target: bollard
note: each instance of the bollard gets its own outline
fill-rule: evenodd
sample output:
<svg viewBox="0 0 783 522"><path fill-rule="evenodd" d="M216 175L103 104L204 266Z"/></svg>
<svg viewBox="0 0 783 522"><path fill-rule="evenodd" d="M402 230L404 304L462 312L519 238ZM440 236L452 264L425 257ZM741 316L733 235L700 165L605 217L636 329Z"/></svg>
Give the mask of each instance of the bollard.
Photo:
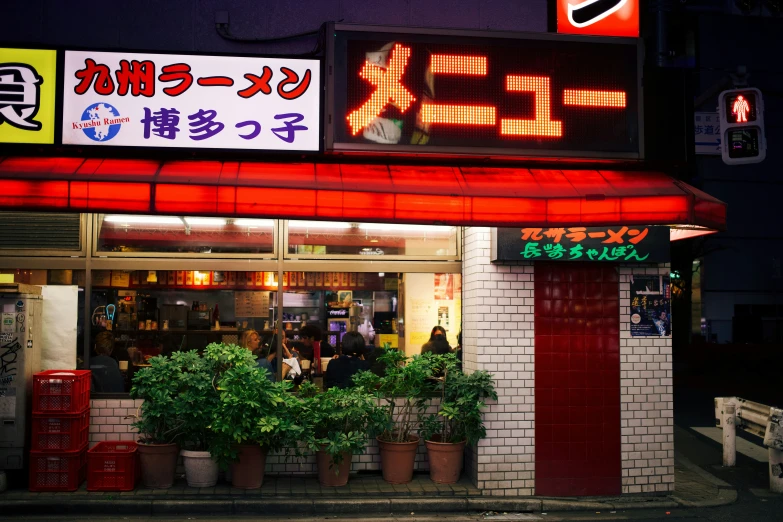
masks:
<svg viewBox="0 0 783 522"><path fill-rule="evenodd" d="M768 448L769 456L769 469L770 491L776 493L783 493L783 452L772 447Z"/></svg>
<svg viewBox="0 0 783 522"><path fill-rule="evenodd" d="M724 404L723 427L723 466L728 467L734 467L736 463L736 433L735 416L736 406L733 404Z"/></svg>

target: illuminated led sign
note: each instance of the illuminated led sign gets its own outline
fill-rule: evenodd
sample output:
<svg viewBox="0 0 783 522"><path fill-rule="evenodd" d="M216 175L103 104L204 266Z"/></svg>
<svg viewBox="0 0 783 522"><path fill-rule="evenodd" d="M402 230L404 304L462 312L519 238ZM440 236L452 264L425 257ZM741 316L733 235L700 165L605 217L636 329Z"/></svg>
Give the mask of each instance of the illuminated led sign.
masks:
<svg viewBox="0 0 783 522"><path fill-rule="evenodd" d="M411 153L436 152L459 154L635 159L642 157L640 130L639 46L635 40L567 37L548 34L499 37L485 33L432 31L426 35L411 30L395 32L386 27L364 30L338 25L330 33L327 72L327 150Z"/></svg>

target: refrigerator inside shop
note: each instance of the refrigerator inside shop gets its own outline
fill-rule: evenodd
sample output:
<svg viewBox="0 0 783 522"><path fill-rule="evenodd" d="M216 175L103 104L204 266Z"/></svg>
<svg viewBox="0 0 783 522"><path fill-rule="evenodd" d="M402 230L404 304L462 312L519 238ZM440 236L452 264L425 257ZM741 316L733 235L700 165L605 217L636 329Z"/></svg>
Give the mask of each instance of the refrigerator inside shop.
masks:
<svg viewBox="0 0 783 522"><path fill-rule="evenodd" d="M2 324L0 330L0 470L14 470L23 468L29 434L26 430L29 423L27 417L31 408L33 374L41 370L41 324L42 304L41 287L14 283L0 285L0 309L2 313Z"/></svg>

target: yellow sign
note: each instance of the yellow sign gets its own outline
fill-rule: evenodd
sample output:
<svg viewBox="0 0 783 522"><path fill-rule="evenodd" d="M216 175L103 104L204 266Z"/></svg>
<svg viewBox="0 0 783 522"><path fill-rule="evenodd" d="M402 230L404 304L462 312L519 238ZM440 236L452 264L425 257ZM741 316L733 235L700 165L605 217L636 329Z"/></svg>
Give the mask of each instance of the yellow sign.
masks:
<svg viewBox="0 0 783 522"><path fill-rule="evenodd" d="M56 68L56 50L43 50L0 48L0 143L25 143L50 144L54 143Z"/></svg>

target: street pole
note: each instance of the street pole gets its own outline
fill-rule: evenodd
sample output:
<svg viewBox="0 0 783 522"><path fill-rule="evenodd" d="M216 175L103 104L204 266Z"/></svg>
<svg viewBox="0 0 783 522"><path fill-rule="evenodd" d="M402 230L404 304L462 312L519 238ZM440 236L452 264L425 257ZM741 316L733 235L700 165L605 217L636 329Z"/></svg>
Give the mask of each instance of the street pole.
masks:
<svg viewBox="0 0 783 522"><path fill-rule="evenodd" d="M723 431L723 466L728 467L734 467L736 463L736 433L735 416L736 406L733 404L724 404Z"/></svg>

